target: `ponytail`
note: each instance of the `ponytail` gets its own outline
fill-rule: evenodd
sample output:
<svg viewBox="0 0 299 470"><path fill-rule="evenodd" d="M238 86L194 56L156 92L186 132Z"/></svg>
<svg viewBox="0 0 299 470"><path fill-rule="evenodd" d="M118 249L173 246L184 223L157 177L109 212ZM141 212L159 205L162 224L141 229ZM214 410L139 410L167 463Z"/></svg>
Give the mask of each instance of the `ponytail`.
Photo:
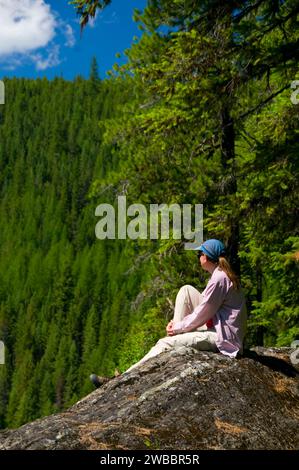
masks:
<svg viewBox="0 0 299 470"><path fill-rule="evenodd" d="M221 270L225 272L231 281L233 285L233 288L237 290L240 289L240 282L238 277L234 272L230 265L230 264L227 259L223 256L219 256L219 258L218 265Z"/></svg>

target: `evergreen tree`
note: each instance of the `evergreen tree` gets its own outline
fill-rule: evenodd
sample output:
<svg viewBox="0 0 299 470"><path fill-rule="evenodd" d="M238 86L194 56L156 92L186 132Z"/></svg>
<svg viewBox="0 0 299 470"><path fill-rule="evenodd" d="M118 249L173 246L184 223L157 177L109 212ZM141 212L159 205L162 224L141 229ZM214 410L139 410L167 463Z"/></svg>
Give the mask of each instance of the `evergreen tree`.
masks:
<svg viewBox="0 0 299 470"><path fill-rule="evenodd" d="M91 62L90 73L90 77L89 77L92 83L97 83L100 79L98 69L98 65L97 60L95 56L94 55Z"/></svg>
<svg viewBox="0 0 299 470"><path fill-rule="evenodd" d="M77 77L74 81L10 79L6 81L7 105L0 107L0 338L6 345L6 364L0 367L0 426L14 426L67 407L92 389L88 377L91 372L113 374L115 367L126 368L141 357L165 331L165 324L172 314L176 291L182 284L191 283L202 289L206 281L204 274L199 277L193 254L185 251L179 240L96 240L94 231L96 223L95 207L102 202L114 204L118 195L126 194L128 203L204 203L204 236L221 238L232 247L231 257L240 270L248 301L250 314L247 344L287 345L298 336L298 262L299 242L297 204L298 196L298 108L290 100L290 82L297 78L298 48L297 3L290 0L284 2L254 1L243 2L151 0L143 13L135 13L145 31L142 37L128 52L128 63L107 80L99 81L95 60L90 80ZM88 17L88 8L110 3L79 1Z"/></svg>

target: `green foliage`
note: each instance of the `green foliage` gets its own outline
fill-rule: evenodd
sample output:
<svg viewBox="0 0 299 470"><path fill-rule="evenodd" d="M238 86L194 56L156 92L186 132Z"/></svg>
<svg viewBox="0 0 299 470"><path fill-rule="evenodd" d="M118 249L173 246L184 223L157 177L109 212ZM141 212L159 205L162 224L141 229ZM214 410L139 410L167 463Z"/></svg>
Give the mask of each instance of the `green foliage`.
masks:
<svg viewBox="0 0 299 470"><path fill-rule="evenodd" d="M73 0L68 3L75 6L76 12L80 17L81 31L90 20L96 16L97 10L101 10L111 3L111 0Z"/></svg>
<svg viewBox="0 0 299 470"><path fill-rule="evenodd" d="M144 12L134 13L145 34L127 51L128 63L114 71L109 80L99 80L96 62L92 63L90 80L76 77L75 82L15 79L6 81L7 104L0 109L0 257L0 338L6 345L6 364L0 368L0 427L16 426L42 415L64 409L93 389L88 379L90 373L113 374L116 367L124 370L143 355L165 331L165 326L171 317L178 288L187 283L203 289L207 278L200 273L193 253L185 251L181 240L97 240L94 235L96 206L102 202L114 204L118 195L127 195L127 205L140 202L148 208L151 203L204 204L204 238L221 238L233 248L229 254L238 267L248 300L249 326L247 344L286 345L298 336L298 279L299 241L297 203L298 197L298 107L290 102L290 82L298 77L298 23L295 2L248 1L235 6L235 2L182 0L150 0ZM95 14L97 6L104 7L108 2L82 0L74 2L85 23Z"/></svg>
<svg viewBox="0 0 299 470"><path fill-rule="evenodd" d="M119 363L120 370L124 371L130 367L134 363L140 360L156 342L160 337L165 336L165 319L161 314L161 309L156 307L151 309L149 306L149 302L145 302L141 312L137 315L135 314L131 322L131 325L124 340L122 351L121 359ZM140 317L140 313L143 313L141 319Z"/></svg>
<svg viewBox="0 0 299 470"><path fill-rule="evenodd" d="M90 70L90 78L91 82L95 85L99 83L100 79L98 69L98 65L95 55L92 59Z"/></svg>
<svg viewBox="0 0 299 470"><path fill-rule="evenodd" d="M114 184L125 185L129 196L144 203L164 201L203 203L205 212L204 228L206 237L221 237L231 248L231 260L240 272L247 295L250 314L250 331L247 343L287 343L292 336L297 334L296 323L298 319L296 280L298 276L297 246L289 242L298 238L297 202L298 198L298 108L290 101L290 82L296 78L298 58L293 44L298 44L297 9L293 1L276 4L267 1L247 2L235 9L235 5L221 2L161 1L149 2L144 14L137 14L137 19L143 22L145 35L127 51L129 61L120 72L125 76L134 77L133 82L137 95L131 100L121 116L108 122L105 135L106 143L115 142L120 160L119 181L114 174ZM180 243L158 242L153 249L158 270L162 271L164 296L173 291L166 281L178 268L177 259L169 270L167 258L180 250ZM186 264L181 273L184 280L189 277L190 264Z"/></svg>
<svg viewBox="0 0 299 470"><path fill-rule="evenodd" d="M91 80L77 79L72 83L57 78L53 81L12 79L6 81L8 104L0 110L1 213L0 248L1 256L0 279L0 337L6 344L6 365L1 365L0 388L0 427L16 426L40 416L66 408L92 389L88 376L93 372L112 374L119 361L119 354L115 352L129 326L131 301L137 293L139 282L137 275L125 276L130 260L125 257L121 260L121 246L116 252L114 243L97 240L94 233L96 221L95 208L102 200L90 196L89 192L92 181L112 168L111 149L102 145L102 130L99 123L110 117L115 102L122 103L125 85L117 86L114 80L107 82L98 79L93 61ZM110 338L108 351L105 346L108 334Z"/></svg>

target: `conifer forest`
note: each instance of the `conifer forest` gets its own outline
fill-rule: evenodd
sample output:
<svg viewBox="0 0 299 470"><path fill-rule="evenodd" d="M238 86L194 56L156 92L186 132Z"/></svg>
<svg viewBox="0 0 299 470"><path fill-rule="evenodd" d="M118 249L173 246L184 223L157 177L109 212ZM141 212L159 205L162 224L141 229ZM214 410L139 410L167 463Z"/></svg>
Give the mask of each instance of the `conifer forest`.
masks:
<svg viewBox="0 0 299 470"><path fill-rule="evenodd" d="M96 59L91 60L89 79L79 76L72 81L59 77L51 79L4 78L6 104L0 106L0 337L5 346L5 365L0 365L0 428L13 427L67 408L93 390L89 374L112 375L117 368L121 373L144 355L165 332L165 326L172 316L176 292L185 283L202 290L208 278L199 268L197 258L192 250L185 250L182 239L98 239L94 233L98 218L95 213L98 204L110 204L116 208L118 196L126 196L127 204L203 204L203 238L220 238L229 248L229 258L240 278L247 299L248 315L247 349L254 345L286 346L299 337L299 228L298 224L299 166L299 6L296 0L249 0L224 2L219 0L149 0L145 11L134 11L143 33L126 52L126 64L114 67L107 79L100 76ZM98 9L103 9L111 2L76 0L73 5L81 19L82 34Z"/></svg>

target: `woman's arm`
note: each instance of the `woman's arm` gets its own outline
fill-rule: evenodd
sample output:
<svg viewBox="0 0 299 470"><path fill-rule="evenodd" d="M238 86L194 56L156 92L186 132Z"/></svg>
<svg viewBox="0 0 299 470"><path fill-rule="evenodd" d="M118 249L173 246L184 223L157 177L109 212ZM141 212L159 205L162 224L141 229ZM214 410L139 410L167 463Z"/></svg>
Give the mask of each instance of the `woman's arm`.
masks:
<svg viewBox="0 0 299 470"><path fill-rule="evenodd" d="M213 281L208 283L207 287L204 292L204 296L203 300L198 307L195 308L193 312L185 317L182 321L174 323L172 326L172 333L177 334L195 330L197 328L203 325L216 314L223 302L225 298L230 287L225 279Z"/></svg>

